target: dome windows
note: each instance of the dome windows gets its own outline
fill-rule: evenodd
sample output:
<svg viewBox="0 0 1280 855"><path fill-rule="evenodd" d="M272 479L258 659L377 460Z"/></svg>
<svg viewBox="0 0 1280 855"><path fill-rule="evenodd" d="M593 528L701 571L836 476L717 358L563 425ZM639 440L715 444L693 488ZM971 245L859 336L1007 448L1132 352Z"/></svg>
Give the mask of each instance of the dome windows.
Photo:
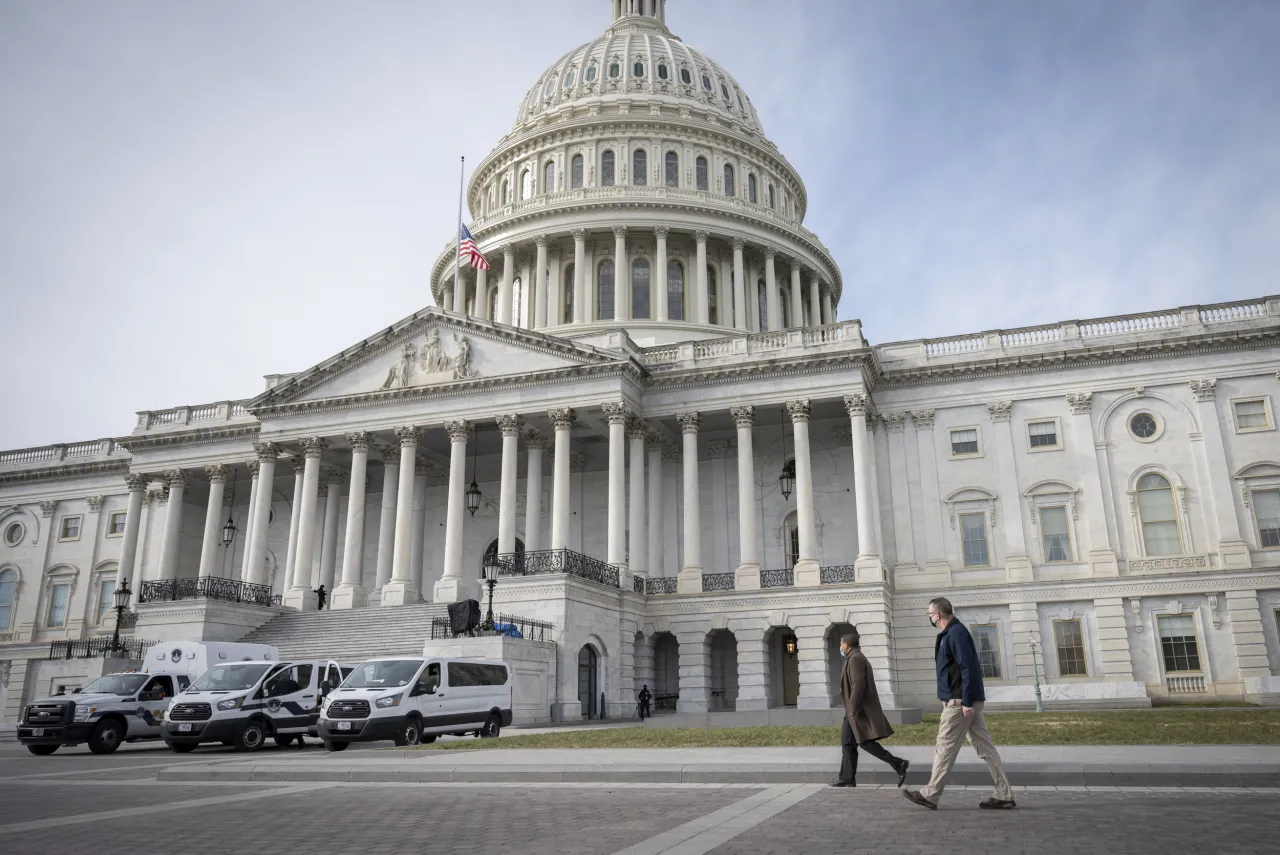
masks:
<svg viewBox="0 0 1280 855"><path fill-rule="evenodd" d="M636 149L633 153L633 164L632 175L633 185L638 186L645 186L647 183L647 152L643 149Z"/></svg>
<svg viewBox="0 0 1280 855"><path fill-rule="evenodd" d="M668 151L665 156L664 171L665 186L675 188L679 186L679 154L675 151Z"/></svg>
<svg viewBox="0 0 1280 855"><path fill-rule="evenodd" d="M570 69L565 73L563 86L566 90L571 89L575 81L575 69Z"/></svg>
<svg viewBox="0 0 1280 855"><path fill-rule="evenodd" d="M522 173L520 182L521 186L521 201L525 201L532 198L534 190L534 180L532 172L526 168Z"/></svg>
<svg viewBox="0 0 1280 855"><path fill-rule="evenodd" d="M638 258L633 261L631 270L632 312L632 317L638 319L647 319L651 318L650 307L650 262L644 258Z"/></svg>
<svg viewBox="0 0 1280 855"><path fill-rule="evenodd" d="M594 63L588 66L584 74L584 78L587 83L592 83L596 80L598 71L596 64Z"/></svg>
<svg viewBox="0 0 1280 855"><path fill-rule="evenodd" d="M606 150L601 157L601 186L606 187L614 186L615 182L615 153L611 150Z"/></svg>
<svg viewBox="0 0 1280 855"><path fill-rule="evenodd" d="M696 183L696 189L702 191L707 191L709 179L708 174L708 162L706 158L699 155L696 159L695 173Z"/></svg>
<svg viewBox="0 0 1280 855"><path fill-rule="evenodd" d="M680 80L685 85L692 85L692 74L688 68L680 68Z"/></svg>
<svg viewBox="0 0 1280 855"><path fill-rule="evenodd" d="M722 83L720 88L724 99L727 102L731 105L732 101L729 91L726 85Z"/></svg>
<svg viewBox="0 0 1280 855"><path fill-rule="evenodd" d="M578 154L573 157L571 161L571 189L581 189L584 185L584 159L582 155Z"/></svg>
<svg viewBox="0 0 1280 855"><path fill-rule="evenodd" d="M732 164L725 164L724 169L724 194L729 197L735 197L735 173Z"/></svg>
<svg viewBox="0 0 1280 855"><path fill-rule="evenodd" d="M640 79L645 78L645 67L642 61L636 60L633 65L633 77Z"/></svg>
<svg viewBox="0 0 1280 855"><path fill-rule="evenodd" d="M543 190L544 194L549 194L555 192L555 165L554 161L547 161L544 167Z"/></svg>
<svg viewBox="0 0 1280 855"><path fill-rule="evenodd" d="M609 64L608 75L611 79L617 79L621 73L621 67L619 62L615 61Z"/></svg>
<svg viewBox="0 0 1280 855"><path fill-rule="evenodd" d="M753 204L757 203L757 180L755 175L749 173L748 178L748 201Z"/></svg>
<svg viewBox="0 0 1280 855"><path fill-rule="evenodd" d="M704 71L701 76L701 81L703 89L708 92L714 91L709 75Z"/></svg>
<svg viewBox="0 0 1280 855"><path fill-rule="evenodd" d="M669 69L667 65L663 63L660 63L657 68L657 75L660 80L665 81L669 79Z"/></svg>
<svg viewBox="0 0 1280 855"><path fill-rule="evenodd" d="M555 82L554 78L548 80L544 89L544 97L550 97L554 94Z"/></svg>
<svg viewBox="0 0 1280 855"><path fill-rule="evenodd" d="M606 259L599 264L597 275L597 320L612 320L614 316L614 265L612 260Z"/></svg>

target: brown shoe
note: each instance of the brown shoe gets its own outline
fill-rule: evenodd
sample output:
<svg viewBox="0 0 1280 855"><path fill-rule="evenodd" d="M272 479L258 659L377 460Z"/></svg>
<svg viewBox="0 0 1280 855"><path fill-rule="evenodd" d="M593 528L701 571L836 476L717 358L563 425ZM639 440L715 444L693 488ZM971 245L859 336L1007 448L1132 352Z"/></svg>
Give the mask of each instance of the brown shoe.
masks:
<svg viewBox="0 0 1280 855"><path fill-rule="evenodd" d="M909 789L900 790L905 798L917 804L932 810L937 810L937 805L929 800L920 793Z"/></svg>
<svg viewBox="0 0 1280 855"><path fill-rule="evenodd" d="M1016 801L1012 799L1008 800L1002 800L992 797L979 803L979 807L985 809L993 809L1000 810L1016 808Z"/></svg>

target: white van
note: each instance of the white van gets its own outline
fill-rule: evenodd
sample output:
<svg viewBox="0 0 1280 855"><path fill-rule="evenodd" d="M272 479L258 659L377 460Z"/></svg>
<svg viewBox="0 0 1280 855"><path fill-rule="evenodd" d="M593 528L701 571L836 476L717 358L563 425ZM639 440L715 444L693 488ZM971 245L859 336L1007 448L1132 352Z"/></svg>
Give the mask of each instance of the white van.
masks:
<svg viewBox="0 0 1280 855"><path fill-rule="evenodd" d="M419 657L390 657L369 660L355 667L338 689L329 695L321 714L317 732L328 750L341 751L351 742L392 740L400 747L434 741L437 735L474 733L478 736L494 737L512 721L512 679L510 667L503 661L471 659L427 659Z"/></svg>
<svg viewBox="0 0 1280 855"><path fill-rule="evenodd" d="M316 736L321 703L332 687L341 683L344 672L337 662L330 660L295 660L282 662L245 661L216 664L205 672L171 702L165 717L161 735L171 749L180 753L190 752L200 744L219 742L242 751L258 750L271 737L282 747L307 735Z"/></svg>

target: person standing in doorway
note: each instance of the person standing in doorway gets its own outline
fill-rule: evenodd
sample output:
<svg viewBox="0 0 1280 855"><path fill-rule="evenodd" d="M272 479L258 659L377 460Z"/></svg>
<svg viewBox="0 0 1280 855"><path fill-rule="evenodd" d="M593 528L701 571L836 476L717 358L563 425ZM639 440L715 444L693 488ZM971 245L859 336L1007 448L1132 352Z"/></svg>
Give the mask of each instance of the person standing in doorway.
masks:
<svg viewBox="0 0 1280 855"><path fill-rule="evenodd" d="M646 683L638 694L638 707L640 720L651 717L650 706L652 695Z"/></svg>
<svg viewBox="0 0 1280 855"><path fill-rule="evenodd" d="M327 593L323 584L322 584L313 592L317 594L317 606L318 610L325 610L327 598Z"/></svg>
<svg viewBox="0 0 1280 855"><path fill-rule="evenodd" d="M893 729L882 711L871 665L859 647L860 637L855 627L854 632L841 636L840 647L843 662L841 676L841 690L845 712L841 735L842 760L839 778L830 785L834 787L856 787L857 753L858 747L886 763L898 774L898 787L903 786L909 765L908 760L894 756L879 744L878 740L887 738L893 734Z"/></svg>
<svg viewBox="0 0 1280 855"><path fill-rule="evenodd" d="M1017 807L1001 761L983 716L985 699L980 660L970 632L954 615L952 605L945 597L932 599L928 606L928 620L940 631L935 640L935 660L938 698L943 703L930 782L918 791L903 790L903 795L914 803L935 810L962 743L967 739L987 765L995 786L994 795L978 804L983 809L1011 809Z"/></svg>

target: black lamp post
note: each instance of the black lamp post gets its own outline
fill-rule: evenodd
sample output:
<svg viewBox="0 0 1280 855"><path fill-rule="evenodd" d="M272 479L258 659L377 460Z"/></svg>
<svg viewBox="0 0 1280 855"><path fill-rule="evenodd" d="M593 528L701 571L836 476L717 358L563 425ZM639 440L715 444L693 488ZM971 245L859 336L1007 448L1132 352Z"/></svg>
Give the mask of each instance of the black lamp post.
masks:
<svg viewBox="0 0 1280 855"><path fill-rule="evenodd" d="M494 590L498 581L500 565L496 555L493 561L486 561L482 563L482 579L488 588L488 606L486 616L480 627L483 630L492 631L495 627L493 611L493 600Z"/></svg>
<svg viewBox="0 0 1280 855"><path fill-rule="evenodd" d="M234 508L235 494L235 476L233 472L233 482L232 501L227 521L222 527L222 542L225 547L230 547L234 540L237 529L231 512Z"/></svg>
<svg viewBox="0 0 1280 855"><path fill-rule="evenodd" d="M779 478L779 484L784 500L788 500L794 491L795 474L794 461L787 461L787 447L785 417L785 411L782 419L783 435L783 451L784 463L781 474Z"/></svg>
<svg viewBox="0 0 1280 855"><path fill-rule="evenodd" d="M476 472L476 457L478 441L478 431L473 446L473 465L472 480L469 486L465 492L466 506L471 516L474 516L480 505L482 495L475 478ZM492 594L492 587L490 591Z"/></svg>
<svg viewBox="0 0 1280 855"><path fill-rule="evenodd" d="M114 606L116 613L116 621L112 639L111 651L115 653L121 649L119 640L120 626L124 614L128 607L130 598L133 592L129 588L126 580L123 587L118 589L114 593Z"/></svg>

